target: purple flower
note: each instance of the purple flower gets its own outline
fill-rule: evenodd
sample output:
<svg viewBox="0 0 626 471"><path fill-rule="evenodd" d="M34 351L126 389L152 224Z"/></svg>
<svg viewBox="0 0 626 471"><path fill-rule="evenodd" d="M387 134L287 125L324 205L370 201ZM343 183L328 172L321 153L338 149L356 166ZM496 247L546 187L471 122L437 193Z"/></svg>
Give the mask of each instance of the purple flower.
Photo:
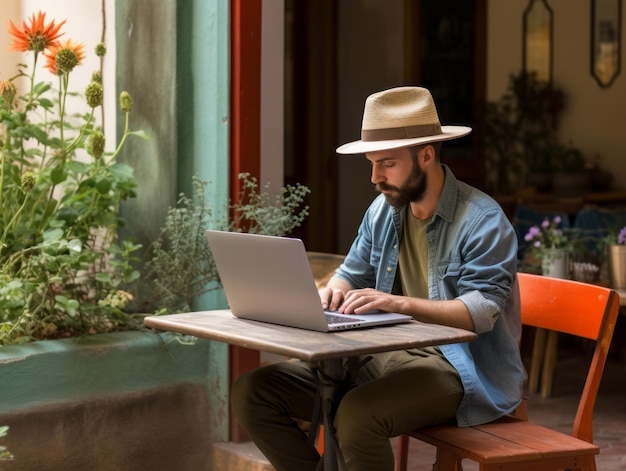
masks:
<svg viewBox="0 0 626 471"><path fill-rule="evenodd" d="M620 230L620 231L617 237L617 240L618 244L626 244L626 226Z"/></svg>
<svg viewBox="0 0 626 471"><path fill-rule="evenodd" d="M542 258L545 254L547 250L559 248L569 249L569 244L565 232L558 226L562 223L562 219L559 215L551 217L547 217L538 225L532 226L524 236L524 241L531 243L532 250L536 256ZM623 236L626 244L626 229Z"/></svg>
<svg viewBox="0 0 626 471"><path fill-rule="evenodd" d="M532 226L529 230L527 234L525 235L525 239L526 241L530 241L532 240L541 234L541 230L536 226Z"/></svg>

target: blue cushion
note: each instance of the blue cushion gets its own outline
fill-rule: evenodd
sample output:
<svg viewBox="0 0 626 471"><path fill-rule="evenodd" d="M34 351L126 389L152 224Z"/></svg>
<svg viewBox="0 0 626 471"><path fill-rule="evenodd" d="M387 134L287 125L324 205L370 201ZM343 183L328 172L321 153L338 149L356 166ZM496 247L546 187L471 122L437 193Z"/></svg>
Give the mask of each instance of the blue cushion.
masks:
<svg viewBox="0 0 626 471"><path fill-rule="evenodd" d="M626 209L609 209L594 207L585 207L578 212L575 219L574 226L580 233L585 247L592 252L597 251L599 242L608 235L612 233L617 234L622 227L626 226Z"/></svg>

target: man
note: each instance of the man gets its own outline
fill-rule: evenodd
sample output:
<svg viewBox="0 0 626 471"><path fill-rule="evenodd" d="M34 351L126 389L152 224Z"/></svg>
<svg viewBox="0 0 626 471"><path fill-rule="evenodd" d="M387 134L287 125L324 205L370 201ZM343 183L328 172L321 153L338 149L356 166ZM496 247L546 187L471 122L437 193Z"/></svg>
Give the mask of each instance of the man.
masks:
<svg viewBox="0 0 626 471"><path fill-rule="evenodd" d="M472 129L460 126L441 126L431 94L422 87L401 87L373 94L366 101L360 140L339 147L338 154L364 153L372 168L371 181L381 193L368 209L344 263L320 292L323 306L349 314L377 309L409 314L419 321L453 326L475 331L479 336L475 342L376 354L358 370L352 386L337 407L334 426L341 451L348 470L393 470L393 453L388 438L423 427L447 423L466 426L487 422L513 411L521 400L525 374L518 350L521 328L516 270L517 240L513 229L498 204L485 194L457 180L448 167L439 163L440 142L467 135ZM320 459L293 418L310 418L315 404L315 380L307 363L292 361L266 366L242 376L233 388L233 408L242 425L278 471L315 470Z"/></svg>

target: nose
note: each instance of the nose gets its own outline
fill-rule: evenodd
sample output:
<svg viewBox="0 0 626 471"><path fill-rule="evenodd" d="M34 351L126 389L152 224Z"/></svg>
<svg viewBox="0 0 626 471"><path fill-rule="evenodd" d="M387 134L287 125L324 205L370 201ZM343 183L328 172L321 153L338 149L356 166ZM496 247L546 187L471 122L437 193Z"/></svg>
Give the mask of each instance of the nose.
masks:
<svg viewBox="0 0 626 471"><path fill-rule="evenodd" d="M371 176L371 182L375 185L384 181L384 177L383 172L381 172L379 168L378 170L376 165L372 165Z"/></svg>

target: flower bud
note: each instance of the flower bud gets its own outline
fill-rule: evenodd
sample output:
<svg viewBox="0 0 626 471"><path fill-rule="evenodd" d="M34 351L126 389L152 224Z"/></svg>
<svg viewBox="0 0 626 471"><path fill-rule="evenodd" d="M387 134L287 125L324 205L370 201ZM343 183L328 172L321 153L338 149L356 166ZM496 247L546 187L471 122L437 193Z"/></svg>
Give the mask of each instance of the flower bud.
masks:
<svg viewBox="0 0 626 471"><path fill-rule="evenodd" d="M101 71L94 71L92 74L91 80L92 82L96 82L102 84L102 76L100 72Z"/></svg>
<svg viewBox="0 0 626 471"><path fill-rule="evenodd" d="M100 132L96 132L90 136L90 143L91 153L96 160L100 159L104 151L105 143L105 139L104 135Z"/></svg>
<svg viewBox="0 0 626 471"><path fill-rule="evenodd" d="M107 50L106 51L106 46L104 43L100 43L96 45L95 52L98 57L102 57L106 54Z"/></svg>
<svg viewBox="0 0 626 471"><path fill-rule="evenodd" d="M122 111L129 113L132 109L133 104L131 95L126 91L122 91L120 95L120 107Z"/></svg>
<svg viewBox="0 0 626 471"><path fill-rule="evenodd" d="M0 81L0 94L4 100L6 105L12 105L14 99L16 94L16 88L12 81Z"/></svg>
<svg viewBox="0 0 626 471"><path fill-rule="evenodd" d="M95 108L102 105L103 99L103 88L102 84L92 80L86 88L85 95L87 103L91 108Z"/></svg>
<svg viewBox="0 0 626 471"><path fill-rule="evenodd" d="M67 48L62 48L57 52L55 60L58 73L70 73L79 62L79 58L75 52L71 49Z"/></svg>
<svg viewBox="0 0 626 471"><path fill-rule="evenodd" d="M22 175L21 180L21 187L25 193L31 190L34 186L36 182L36 178L33 172L27 171Z"/></svg>

